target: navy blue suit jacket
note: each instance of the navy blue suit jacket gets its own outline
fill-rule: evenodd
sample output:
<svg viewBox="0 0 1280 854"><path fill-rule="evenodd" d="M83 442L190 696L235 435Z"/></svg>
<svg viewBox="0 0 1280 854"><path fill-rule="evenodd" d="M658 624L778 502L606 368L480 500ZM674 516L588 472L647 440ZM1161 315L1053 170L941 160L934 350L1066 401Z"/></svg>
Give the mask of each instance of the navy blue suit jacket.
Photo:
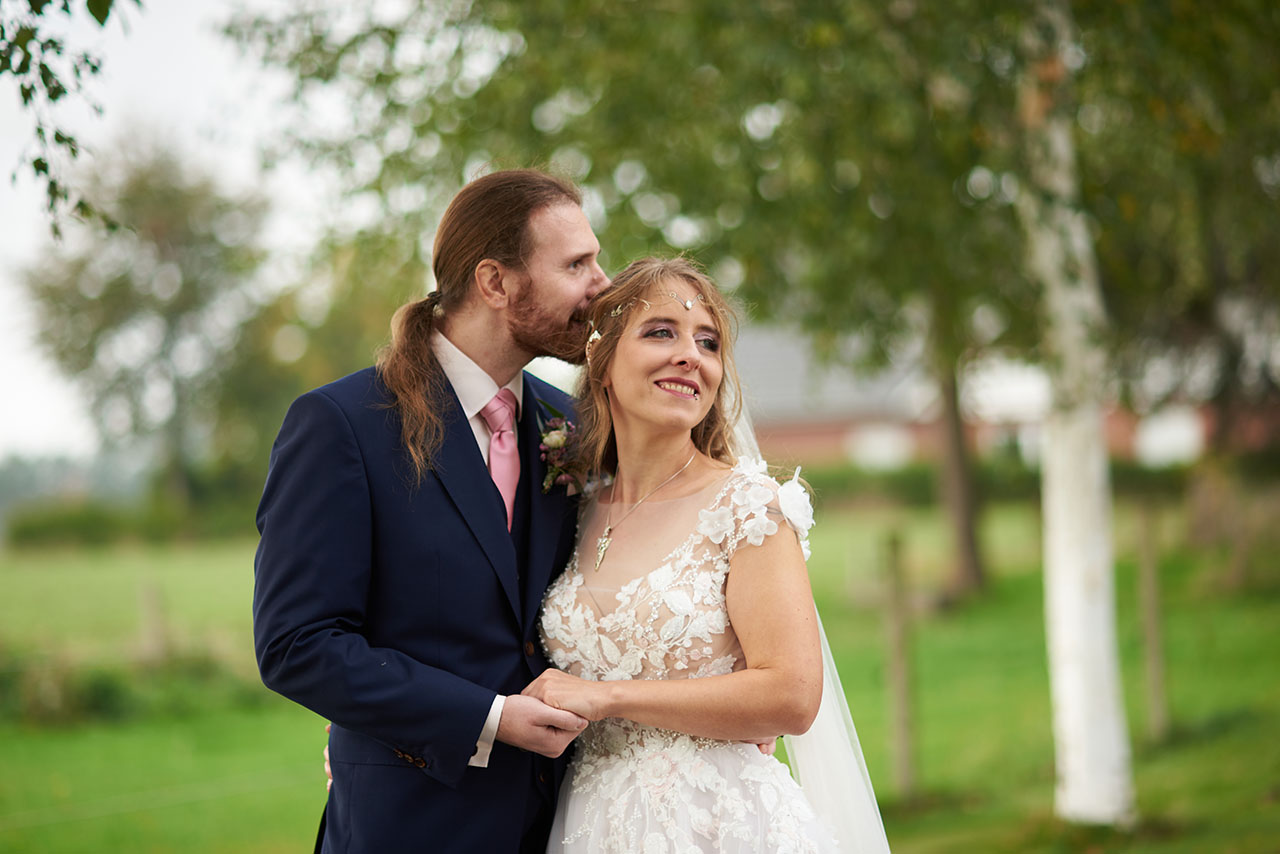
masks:
<svg viewBox="0 0 1280 854"><path fill-rule="evenodd" d="M293 402L273 447L256 523L262 536L255 561L254 636L260 671L265 685L333 722L330 750L335 782L326 808L325 851L517 851L522 817L534 797L552 803L564 766L496 742L487 769L467 766L496 693L516 694L547 667L536 633L536 617L545 588L569 557L576 519L575 503L560 486L543 495L537 416L570 411L570 398L526 373L519 437L528 539L519 548L507 529L505 509L451 388L444 408L445 432L432 472L416 485L400 440L400 421L372 367L310 392Z"/></svg>

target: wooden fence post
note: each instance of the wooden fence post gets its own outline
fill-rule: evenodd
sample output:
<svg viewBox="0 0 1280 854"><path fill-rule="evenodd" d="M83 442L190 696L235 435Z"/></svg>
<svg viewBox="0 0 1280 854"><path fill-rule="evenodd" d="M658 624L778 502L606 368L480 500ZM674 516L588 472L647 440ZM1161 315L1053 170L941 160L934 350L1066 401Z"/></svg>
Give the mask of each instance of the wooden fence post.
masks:
<svg viewBox="0 0 1280 854"><path fill-rule="evenodd" d="M150 579L140 584L139 595L140 625L139 630L139 653L141 660L147 663L160 663L170 654L170 637L163 594L158 582Z"/></svg>
<svg viewBox="0 0 1280 854"><path fill-rule="evenodd" d="M1167 694L1165 686L1165 666L1163 648L1159 580L1159 550L1157 520L1153 501L1148 498L1141 502L1138 559L1138 599L1141 623L1145 684L1147 729L1149 741L1160 744L1167 738L1169 731L1169 714Z"/></svg>
<svg viewBox="0 0 1280 854"><path fill-rule="evenodd" d="M914 796L916 786L914 766L914 731L910 642L910 604L901 557L902 551L900 534L894 529L885 539L884 555L888 594L885 620L889 714L890 752L894 787L898 797L905 800Z"/></svg>

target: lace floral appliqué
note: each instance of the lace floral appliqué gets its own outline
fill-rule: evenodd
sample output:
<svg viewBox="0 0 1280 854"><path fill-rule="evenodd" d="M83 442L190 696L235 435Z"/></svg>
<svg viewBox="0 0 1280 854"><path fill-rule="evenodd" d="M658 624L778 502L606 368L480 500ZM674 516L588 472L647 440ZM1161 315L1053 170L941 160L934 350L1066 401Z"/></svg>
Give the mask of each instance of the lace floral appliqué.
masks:
<svg viewBox="0 0 1280 854"><path fill-rule="evenodd" d="M783 529L793 530L808 556L807 537L814 518L807 493L796 477L780 486L767 475L763 460L742 460L735 467L710 503L691 517L688 537L652 571L626 581L615 593L616 608L604 614L587 586L575 551L566 570L548 591L540 625L544 646L554 666L589 680L699 678L727 674L745 666L727 611L725 594L731 559L741 546L759 546ZM570 784L563 793L564 835L552 841L552 850L604 852L719 852L724 851L821 852L832 847L784 765L759 753L754 746L694 737L613 718L591 724L577 742Z"/></svg>

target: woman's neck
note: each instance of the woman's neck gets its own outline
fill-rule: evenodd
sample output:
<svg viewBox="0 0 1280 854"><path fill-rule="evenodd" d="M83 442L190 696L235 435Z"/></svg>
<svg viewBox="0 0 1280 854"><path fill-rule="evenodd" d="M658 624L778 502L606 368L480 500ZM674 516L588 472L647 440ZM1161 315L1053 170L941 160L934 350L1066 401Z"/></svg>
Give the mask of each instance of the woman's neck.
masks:
<svg viewBox="0 0 1280 854"><path fill-rule="evenodd" d="M680 472L697 453L689 433L641 436L617 435L618 466L611 501L626 504L635 503L660 487L665 487L664 481L677 481L676 473L687 474L687 470Z"/></svg>

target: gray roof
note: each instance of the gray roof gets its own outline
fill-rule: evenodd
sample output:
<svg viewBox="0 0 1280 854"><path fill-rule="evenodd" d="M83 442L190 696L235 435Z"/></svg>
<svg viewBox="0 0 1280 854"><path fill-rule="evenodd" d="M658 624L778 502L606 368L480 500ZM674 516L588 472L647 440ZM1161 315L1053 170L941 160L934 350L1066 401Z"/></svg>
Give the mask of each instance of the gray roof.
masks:
<svg viewBox="0 0 1280 854"><path fill-rule="evenodd" d="M755 422L860 420L913 421L929 419L936 400L934 387L914 362L892 365L878 374L855 374L850 368L840 365L824 365L814 356L808 337L801 333L780 327L754 324L742 326L735 348L735 361L744 386L752 418Z"/></svg>

